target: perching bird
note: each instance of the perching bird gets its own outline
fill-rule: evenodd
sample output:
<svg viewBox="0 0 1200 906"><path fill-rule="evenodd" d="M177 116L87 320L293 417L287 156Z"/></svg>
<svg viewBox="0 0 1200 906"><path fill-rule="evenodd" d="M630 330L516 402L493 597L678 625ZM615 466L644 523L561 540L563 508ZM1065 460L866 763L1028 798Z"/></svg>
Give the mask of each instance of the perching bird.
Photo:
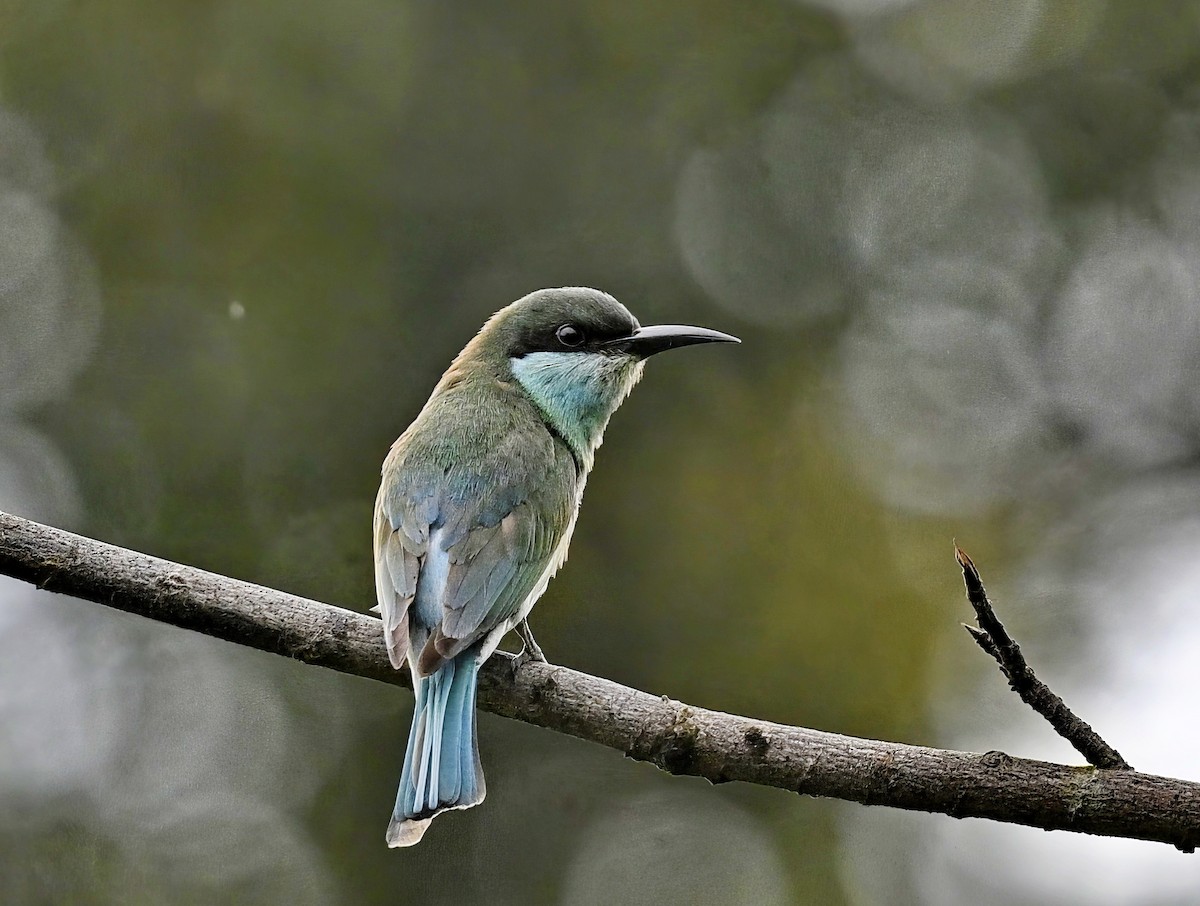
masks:
<svg viewBox="0 0 1200 906"><path fill-rule="evenodd" d="M543 660L524 619L566 557L586 479L609 418L641 377L644 359L663 350L705 342L739 342L735 337L703 328L673 325L644 327L614 297L588 287L537 290L494 314L454 360L414 422L394 444L384 462L375 511L374 546L378 606L391 663L398 670L407 658L414 678L416 705L396 802L386 839L391 848L418 843L434 817L447 810L470 808L484 800L485 788L477 743L475 705L478 670L510 630L519 629L527 655Z"/></svg>

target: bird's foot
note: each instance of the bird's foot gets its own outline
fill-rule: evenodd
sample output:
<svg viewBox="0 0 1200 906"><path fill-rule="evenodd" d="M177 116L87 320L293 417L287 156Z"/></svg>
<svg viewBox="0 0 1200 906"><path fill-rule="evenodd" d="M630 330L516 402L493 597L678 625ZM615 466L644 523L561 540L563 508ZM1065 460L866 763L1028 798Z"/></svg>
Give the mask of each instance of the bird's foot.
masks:
<svg viewBox="0 0 1200 906"><path fill-rule="evenodd" d="M524 656L531 661L546 663L547 659L534 637L528 623L527 619L523 619L515 628L516 632L523 642L522 652L517 656Z"/></svg>
<svg viewBox="0 0 1200 906"><path fill-rule="evenodd" d="M535 659L524 646L521 651L510 656L510 668L514 678L528 664L534 661Z"/></svg>
<svg viewBox="0 0 1200 906"><path fill-rule="evenodd" d="M527 620L523 620L514 628L522 643L521 651L511 657L511 666L514 676L527 664L533 662L548 663L547 659L540 647L535 640L529 627Z"/></svg>

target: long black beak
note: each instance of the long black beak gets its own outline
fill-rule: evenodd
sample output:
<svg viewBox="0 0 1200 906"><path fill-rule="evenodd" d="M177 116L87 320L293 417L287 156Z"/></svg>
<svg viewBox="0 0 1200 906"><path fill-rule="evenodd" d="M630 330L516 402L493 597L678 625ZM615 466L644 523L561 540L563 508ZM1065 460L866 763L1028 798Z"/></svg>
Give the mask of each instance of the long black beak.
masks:
<svg viewBox="0 0 1200 906"><path fill-rule="evenodd" d="M721 332L701 327L682 325L657 325L639 328L631 336L611 341L606 345L632 354L644 359L659 352L690 345L716 342L741 343L738 338Z"/></svg>

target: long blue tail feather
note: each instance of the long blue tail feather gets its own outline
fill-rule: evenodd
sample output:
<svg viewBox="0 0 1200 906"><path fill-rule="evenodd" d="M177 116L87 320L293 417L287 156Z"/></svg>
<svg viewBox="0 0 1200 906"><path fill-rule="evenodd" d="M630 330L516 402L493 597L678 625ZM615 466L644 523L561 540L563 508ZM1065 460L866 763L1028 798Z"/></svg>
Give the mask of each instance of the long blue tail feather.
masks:
<svg viewBox="0 0 1200 906"><path fill-rule="evenodd" d="M463 652L429 676L417 678L415 683L416 703L396 803L387 836L388 846L408 846L418 842L433 817L447 810L468 808L481 802L485 795L485 785L478 751L475 706L479 665L477 650Z"/></svg>

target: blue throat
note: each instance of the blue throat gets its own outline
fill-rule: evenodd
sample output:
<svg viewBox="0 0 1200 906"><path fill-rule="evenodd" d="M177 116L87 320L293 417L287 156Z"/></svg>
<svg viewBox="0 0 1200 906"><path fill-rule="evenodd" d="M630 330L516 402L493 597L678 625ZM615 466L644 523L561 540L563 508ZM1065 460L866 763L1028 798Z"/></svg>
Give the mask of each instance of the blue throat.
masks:
<svg viewBox="0 0 1200 906"><path fill-rule="evenodd" d="M596 448L601 444L604 430L612 414L628 394L641 376L642 364L626 356L567 352L535 352L510 360L512 372L551 426L565 438L586 469L590 469Z"/></svg>

